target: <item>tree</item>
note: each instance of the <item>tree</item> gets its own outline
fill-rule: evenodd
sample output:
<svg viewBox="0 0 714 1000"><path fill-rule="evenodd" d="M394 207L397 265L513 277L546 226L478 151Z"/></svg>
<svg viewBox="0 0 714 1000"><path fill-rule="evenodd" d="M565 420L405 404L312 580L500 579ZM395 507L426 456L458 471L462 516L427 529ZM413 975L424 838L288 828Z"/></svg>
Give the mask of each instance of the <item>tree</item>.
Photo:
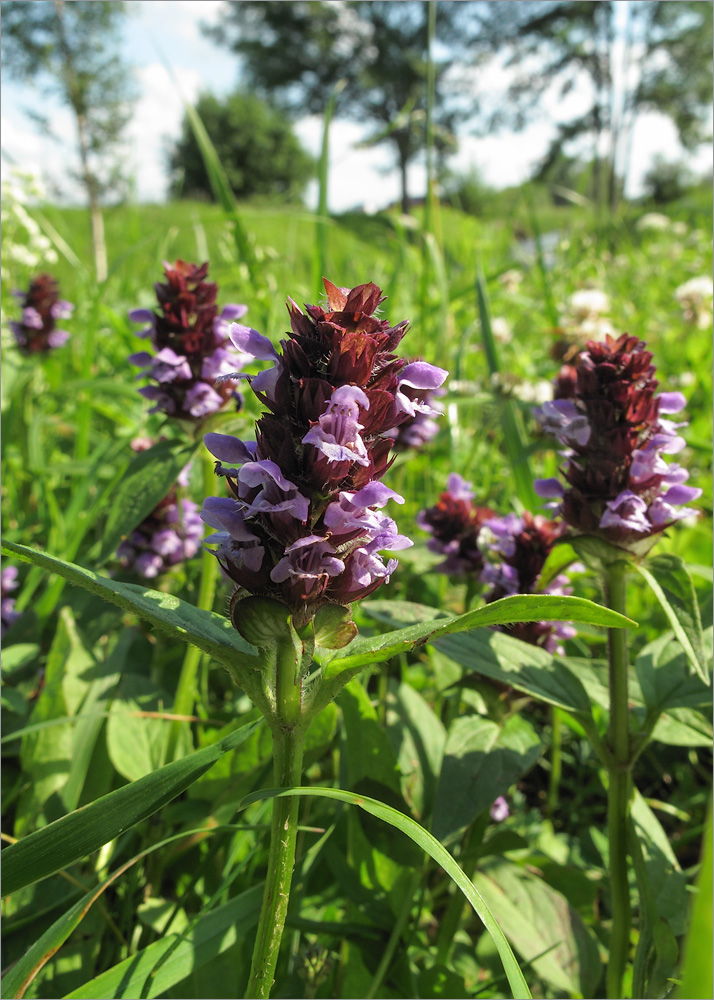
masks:
<svg viewBox="0 0 714 1000"><path fill-rule="evenodd" d="M196 110L216 150L234 194L240 199L259 194L277 194L288 200L299 196L314 171L314 160L301 146L287 117L277 109L271 107L254 95L238 92L221 100L210 94L200 96L196 104ZM211 186L202 155L189 120L185 115L181 134L170 156L170 166L173 174L172 195L212 197Z"/></svg>
<svg viewBox="0 0 714 1000"><path fill-rule="evenodd" d="M333 2L292 0L285 2L247 2L223 4L219 25L205 29L207 34L239 54L245 82L260 93L274 95L290 113L322 113L332 89L338 81L345 81L336 112L344 117L373 124L376 129L366 143L387 142L393 147L401 178L403 211L408 211L407 166L425 148L428 58L427 4L416 0L382 0ZM452 134L457 120L472 110L455 86L446 100L446 72L453 74L458 55L465 55L479 5L442 0L437 4L437 38L449 48L450 57L435 61L434 146L442 155L456 144Z"/></svg>
<svg viewBox="0 0 714 1000"><path fill-rule="evenodd" d="M129 72L114 51L119 27L127 6L118 0L74 0L70 4L60 0L40 3L22 0L2 0L2 60L8 74L19 80L36 82L45 93L55 92L72 111L76 122L80 170L79 178L86 192L90 208L95 267L98 280L104 280L107 273L106 251L100 202L103 192L116 186L119 175L117 160L112 156L130 116L131 89ZM31 116L51 134L49 121L36 106Z"/></svg>
<svg viewBox="0 0 714 1000"><path fill-rule="evenodd" d="M696 182L695 176L684 161L670 161L658 154L653 160L644 178L644 186L646 192L656 204L663 205L681 198Z"/></svg>
<svg viewBox="0 0 714 1000"><path fill-rule="evenodd" d="M606 0L597 3L574 0L529 0L517 3L489 2L485 27L494 49L507 54L506 66L516 71L514 79L490 124L520 128L531 122L551 87L561 99L577 88L588 89L588 101L580 115L561 121L545 163L554 162L559 152L591 142L586 158L593 161L593 186L597 201L615 206L628 173L635 125L639 113L652 109L669 117L677 128L681 142L689 149L705 140L711 111L712 83L711 59L712 37L712 7L711 3L643 0L621 4Z"/></svg>

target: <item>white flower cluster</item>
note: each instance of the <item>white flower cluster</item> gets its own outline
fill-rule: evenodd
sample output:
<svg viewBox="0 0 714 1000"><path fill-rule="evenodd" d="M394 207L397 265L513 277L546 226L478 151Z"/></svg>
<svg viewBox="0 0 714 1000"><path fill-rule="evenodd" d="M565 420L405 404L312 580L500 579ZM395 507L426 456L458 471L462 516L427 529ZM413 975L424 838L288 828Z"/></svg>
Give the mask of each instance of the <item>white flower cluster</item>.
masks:
<svg viewBox="0 0 714 1000"><path fill-rule="evenodd" d="M585 288L576 291L571 295L560 319L560 323L567 337L575 341L584 343L588 340L603 340L607 334L617 336L616 331L607 315L610 309L609 297L602 290L594 288Z"/></svg>
<svg viewBox="0 0 714 1000"><path fill-rule="evenodd" d="M675 290L675 297L681 305L685 319L700 329L706 329L712 322L712 301L714 297L714 283L709 275L702 275L690 279Z"/></svg>
<svg viewBox="0 0 714 1000"><path fill-rule="evenodd" d="M2 178L0 218L3 234L3 252L1 276L4 283L13 280L16 268L43 269L46 265L57 263L57 254L48 238L44 235L26 207L32 201L43 197L43 192L35 175L15 169Z"/></svg>

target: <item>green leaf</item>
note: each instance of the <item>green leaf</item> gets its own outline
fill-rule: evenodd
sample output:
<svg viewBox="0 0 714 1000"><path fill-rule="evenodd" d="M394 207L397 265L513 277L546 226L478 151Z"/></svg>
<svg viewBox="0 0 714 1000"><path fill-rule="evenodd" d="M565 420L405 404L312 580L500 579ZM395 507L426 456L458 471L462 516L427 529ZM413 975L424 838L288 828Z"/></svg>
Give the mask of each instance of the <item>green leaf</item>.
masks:
<svg viewBox="0 0 714 1000"><path fill-rule="evenodd" d="M685 931L687 911L687 879L678 862L670 844L668 837L655 815L639 792L635 791L631 809L631 815L637 837L641 846L650 887L654 898L657 915L667 921L675 935L679 936Z"/></svg>
<svg viewBox="0 0 714 1000"><path fill-rule="evenodd" d="M108 794L21 839L3 850L3 894L7 895L65 868L90 854L120 834L153 814L188 787L225 753L240 745L254 730L256 723L252 723L231 733L219 741Z"/></svg>
<svg viewBox="0 0 714 1000"><path fill-rule="evenodd" d="M170 699L164 691L158 690L155 681L138 674L126 673L122 678L112 704L112 709L107 725L106 740L109 757L117 772L132 782L157 770L166 760L166 747L170 727L160 718L142 717L139 713L160 710L162 705L170 704Z"/></svg>
<svg viewBox="0 0 714 1000"><path fill-rule="evenodd" d="M436 648L461 666L530 695L535 698L576 713L590 714L590 699L578 676L567 665L567 661L554 658L544 650L513 638L504 633L482 630L465 635L447 636L436 641ZM371 616L391 622L425 619L432 620L441 613L425 606L399 601L371 601L361 609Z"/></svg>
<svg viewBox="0 0 714 1000"><path fill-rule="evenodd" d="M387 732L397 757L403 795L415 814L422 816L431 812L446 741L446 730L440 719L422 695L409 684L403 683L390 692L387 704Z"/></svg>
<svg viewBox="0 0 714 1000"><path fill-rule="evenodd" d="M564 709L569 712L589 715L591 711L590 700L584 686L565 660L554 658L542 649L500 633L477 632L467 635L448 636L437 641L437 648L466 669L512 687L537 699Z"/></svg>
<svg viewBox="0 0 714 1000"><path fill-rule="evenodd" d="M150 622L156 627L174 638L193 644L226 666L233 667L238 663L253 661L257 669L258 661L253 649L238 635L228 619L218 614L201 610L171 595L151 590L139 585L122 583L99 575L83 567L56 558L40 551L2 540L2 552L57 574L73 584L83 588L122 608Z"/></svg>
<svg viewBox="0 0 714 1000"><path fill-rule="evenodd" d="M659 718L651 734L652 739L669 745L689 747L699 746L711 747L714 738L714 734L711 722L698 711L684 708L670 710Z"/></svg>
<svg viewBox="0 0 714 1000"><path fill-rule="evenodd" d="M439 841L446 842L452 839L503 794L536 763L542 749L541 742L530 723L514 715L502 726L488 719L473 715L455 719L449 731L434 805L432 831Z"/></svg>
<svg viewBox="0 0 714 1000"><path fill-rule="evenodd" d="M324 676L328 679L348 670L387 660L398 654L446 635L494 626L542 620L582 622L605 627L625 627L636 625L631 620L583 598L542 595L518 595L502 599L460 616L438 617L441 613L434 610L432 619L389 633L356 639L342 654L338 654L326 668ZM386 602L398 606L393 613L396 619L401 611L408 611L408 602ZM370 614L371 603L362 610ZM385 602L372 602L383 609Z"/></svg>
<svg viewBox="0 0 714 1000"><path fill-rule="evenodd" d="M114 998L118 1000L132 1000L137 997L155 998L164 995L194 971L201 968L246 936L257 923L264 885L258 884L202 917L181 942L176 945L178 934L170 934L89 981L65 996L64 1000L96 1000L100 998ZM164 963L153 973L162 956L173 948L170 960Z"/></svg>
<svg viewBox="0 0 714 1000"><path fill-rule="evenodd" d="M699 609L693 584L684 562L679 556L670 553L656 556L648 560L647 566L640 564L636 567L648 584L660 603L678 640L682 646L692 669L698 674L705 684L709 684L709 674L704 647Z"/></svg>
<svg viewBox="0 0 714 1000"><path fill-rule="evenodd" d="M523 959L529 962L536 974L557 991L569 997L592 996L601 974L601 965L596 941L564 897L539 878L514 863L499 858L493 862L486 861L474 878L474 885L485 899L511 942Z"/></svg>
<svg viewBox="0 0 714 1000"><path fill-rule="evenodd" d="M45 822L55 818L61 811L61 803L56 801L67 780L71 765L72 753L72 735L70 726L66 725L56 729L42 730L38 729L23 736L21 747L21 761L27 785L19 800L15 836L22 837L37 825L49 799L56 812L44 816ZM32 727L67 715L63 681L66 667L71 671L77 663L71 635L72 618L70 610L65 608L59 619L46 662L44 683L28 721Z"/></svg>
<svg viewBox="0 0 714 1000"><path fill-rule="evenodd" d="M682 1000L706 1000L711 989L712 979L712 960L713 912L712 901L714 892L713 883L713 832L711 800L707 811L708 817L703 843L701 865L698 878L689 929L684 948L684 959L682 971L682 981L675 995Z"/></svg>
<svg viewBox="0 0 714 1000"><path fill-rule="evenodd" d="M88 892L56 920L49 927L12 966L10 970L3 976L1 994L3 999L22 996L30 984L50 958L55 954L81 922L102 893L134 864L148 855L193 833L213 835L226 828L213 826L192 831L182 831L152 845L130 859L101 883ZM231 831L236 828L228 827Z"/></svg>
<svg viewBox="0 0 714 1000"><path fill-rule="evenodd" d="M40 648L37 644L31 643L18 643L11 646L3 647L1 665L3 679L8 680L13 673L21 671L25 667L37 660L39 654Z"/></svg>
<svg viewBox="0 0 714 1000"><path fill-rule="evenodd" d="M401 831L443 868L464 894L493 939L504 966L513 997L519 1000L530 1000L531 996L528 986L503 931L482 896L451 855L433 836L412 819L395 809L367 796L358 795L344 790L320 787L262 790L251 794L242 801L241 808L262 799L288 795L309 796L319 796L358 806L365 811Z"/></svg>
<svg viewBox="0 0 714 1000"><path fill-rule="evenodd" d="M197 443L186 444L181 441L160 441L148 449L135 455L131 461L113 497L103 534L103 539L98 562L99 566L115 555L117 548L166 496L175 484L180 473L190 461L197 447Z"/></svg>
<svg viewBox="0 0 714 1000"><path fill-rule="evenodd" d="M694 675L688 668L688 661L680 643L673 640L672 633L667 632L644 647L636 659L635 668L645 704L651 713L658 714L672 708L695 708L711 705L711 687L702 681L698 673ZM707 632L707 641L711 646L711 628Z"/></svg>

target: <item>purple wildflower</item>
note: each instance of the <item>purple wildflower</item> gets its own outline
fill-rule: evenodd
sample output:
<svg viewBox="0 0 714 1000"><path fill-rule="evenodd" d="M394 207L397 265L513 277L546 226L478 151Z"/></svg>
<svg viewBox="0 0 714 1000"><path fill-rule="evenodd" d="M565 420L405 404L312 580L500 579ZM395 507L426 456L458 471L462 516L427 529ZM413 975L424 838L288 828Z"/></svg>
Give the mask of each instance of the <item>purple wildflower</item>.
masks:
<svg viewBox="0 0 714 1000"><path fill-rule="evenodd" d="M59 298L57 280L47 274L42 274L32 280L26 293L19 291L13 293L22 303L23 309L21 321L13 321L9 324L19 348L24 354L46 353L63 345L70 336L69 332L55 327L56 320L69 317L74 309L72 304Z"/></svg>
<svg viewBox="0 0 714 1000"><path fill-rule="evenodd" d="M13 623L21 617L20 613L15 611L15 599L8 595L17 588L17 569L13 566L9 566L4 568L0 574L0 589L1 605L0 609L1 627L1 635L3 636Z"/></svg>
<svg viewBox="0 0 714 1000"><path fill-rule="evenodd" d="M535 487L540 496L559 501L554 505L572 527L627 548L655 535L692 511L682 506L701 496L701 490L684 486L689 473L678 464L669 465L662 456L676 454L685 447L685 440L676 432L687 424L667 419L684 408L686 401L680 392L655 393L658 386L651 354L636 337L623 335L616 340L609 336L602 342L589 341L586 350L578 356L575 366L561 372L556 389L562 397L542 406L538 416L544 428L565 445L563 475L566 484L554 479L536 481Z"/></svg>
<svg viewBox="0 0 714 1000"><path fill-rule="evenodd" d="M504 796L498 796L491 806L489 811L491 819L495 822L503 822L510 814L509 806Z"/></svg>
<svg viewBox="0 0 714 1000"><path fill-rule="evenodd" d="M393 327L374 315L383 297L374 283L343 290L325 280L328 307L288 305L292 330L278 352L266 337L235 323L228 334L235 348L254 359L272 362L268 369L249 379L251 389L266 409L257 422L257 442L244 442L225 434L207 434L203 440L217 460L216 472L225 478L232 498L207 498L201 517L218 532L212 538L220 564L238 586L238 598L250 594L277 599L290 607L296 624L309 622L323 603L347 604L363 597L387 581L398 563L393 558L385 562L381 554L413 544L381 510L390 499L404 500L379 481L389 466L393 431L415 415L428 393L442 383L447 373L425 362L407 363L392 353L406 331L406 322Z"/></svg>
<svg viewBox="0 0 714 1000"><path fill-rule="evenodd" d="M495 512L487 507L481 507L474 504L472 486L456 473L451 473L447 481L447 490L441 493L437 504L420 512L417 518L417 526L433 535L428 544L429 549L446 557L444 561L437 567L437 571L456 576L477 575L484 567L483 555L479 543L479 534L484 523L495 516Z"/></svg>
<svg viewBox="0 0 714 1000"><path fill-rule="evenodd" d="M117 558L123 567L132 570L144 578L152 579L179 563L196 555L200 547L203 534L203 525L197 504L187 498L179 498L177 486L187 487L189 466L179 474L177 484L119 547L117 551ZM146 450L153 442L146 438L132 440L133 451L140 452Z"/></svg>
<svg viewBox="0 0 714 1000"><path fill-rule="evenodd" d="M485 521L480 538L480 543L487 560L480 575L480 580L489 587L485 597L487 603L516 594L538 593L556 595L570 595L572 591L567 577L560 573L544 587L539 586L540 575L554 544L566 532L566 525L525 511L521 517L511 514ZM563 652L558 640L573 637L576 633L570 624L559 622L542 621L516 624L508 629L509 633L526 642L543 647L549 652Z"/></svg>
<svg viewBox="0 0 714 1000"><path fill-rule="evenodd" d="M131 355L129 361L154 383L140 389L140 394L155 404L149 412L162 412L181 419L199 421L216 412L232 399L241 405L241 396L225 379L252 358L249 354L234 347L229 338L230 323L247 313L247 305L227 304L219 314L216 302L217 286L206 281L208 264L196 265L179 260L173 266L164 264L166 282L155 285L159 310L136 309L129 313L130 320L146 324L138 336L150 338L155 353L141 351Z"/></svg>

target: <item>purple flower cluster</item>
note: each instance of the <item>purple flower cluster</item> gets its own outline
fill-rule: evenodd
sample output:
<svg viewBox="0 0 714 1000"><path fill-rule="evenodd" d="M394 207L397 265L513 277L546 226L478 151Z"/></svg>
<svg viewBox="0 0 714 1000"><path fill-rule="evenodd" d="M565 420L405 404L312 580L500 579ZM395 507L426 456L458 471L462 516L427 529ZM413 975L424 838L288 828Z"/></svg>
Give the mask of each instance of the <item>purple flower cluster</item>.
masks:
<svg viewBox="0 0 714 1000"><path fill-rule="evenodd" d="M444 561L436 567L437 571L451 575L477 577L484 567L483 553L479 545L479 534L484 523L496 515L492 508L476 506L473 502L472 484L467 482L456 472L448 476L446 491L442 492L436 505L420 512L417 517L417 526L432 535L427 547L431 551L445 556Z"/></svg>
<svg viewBox="0 0 714 1000"><path fill-rule="evenodd" d="M676 454L686 446L678 431L687 424L669 419L687 404L680 392L655 393L658 386L651 354L637 338L623 335L616 340L608 336L604 342L589 342L572 370L559 376L560 397L544 404L538 415L541 425L562 444L564 486L558 478L535 481L537 494L555 501L553 505L572 527L625 547L661 532L678 519L693 513L683 505L701 496L701 490L684 485L690 473L678 464L667 464L662 455Z"/></svg>
<svg viewBox="0 0 714 1000"><path fill-rule="evenodd" d="M247 311L247 306L227 304L219 314L216 304L217 286L206 281L209 264L197 265L178 260L175 265L163 264L167 281L155 285L159 310L137 309L130 312L129 319L147 324L138 336L150 337L155 353L142 351L129 356L130 363L143 369L142 374L155 383L138 391L155 404L149 412L162 412L177 418L196 421L218 411L231 399L240 402L240 397L224 378L250 359L244 354L236 350L228 337L229 322L241 318Z"/></svg>
<svg viewBox="0 0 714 1000"><path fill-rule="evenodd" d="M179 563L196 555L200 548L203 534L203 525L197 504L187 498L179 498L177 486L188 487L189 466L179 474L177 485L168 494L117 549L117 558L123 567L132 570L144 578L152 579ZM146 438L132 440L132 450L139 452L148 449L153 442Z"/></svg>
<svg viewBox="0 0 714 1000"><path fill-rule="evenodd" d="M4 636L6 632L15 621L19 619L20 613L15 611L15 599L8 595L17 588L17 570L14 566L9 566L4 568L0 574L0 603L1 635Z"/></svg>
<svg viewBox="0 0 714 1000"><path fill-rule="evenodd" d="M46 353L63 345L70 336L68 332L56 327L56 320L69 317L75 307L67 301L59 299L58 284L55 278L47 274L41 274L32 280L27 293L18 290L12 293L22 304L22 320L9 323L19 349L25 354Z"/></svg>
<svg viewBox="0 0 714 1000"><path fill-rule="evenodd" d="M540 575L554 544L566 532L566 526L539 515L525 513L520 517L512 513L505 516L492 518L484 523L479 539L486 561L479 580L489 587L485 597L487 604L510 595L536 593L562 596L573 594L567 576L559 574L544 587L539 586ZM571 625L563 622L540 621L516 624L508 629L509 633L528 643L541 646L549 652L562 652L560 640L571 638L577 633Z"/></svg>
<svg viewBox="0 0 714 1000"><path fill-rule="evenodd" d="M389 466L393 430L415 416L428 393L444 382L447 372L422 361L407 363L392 353L406 332L406 321L392 327L374 314L384 297L372 282L349 290L325 281L328 307L306 306L304 312L289 299L291 331L277 352L268 339L248 327L233 325L229 337L238 351L273 364L248 382L265 409L256 424L256 442L244 442L227 434L206 434L205 444L217 460L216 472L225 478L232 496L206 498L201 517L218 532L211 537L221 566L239 587L238 597L248 594L275 598L291 608L296 625L310 621L322 603L348 604L365 596L390 579L398 560L384 561L380 553L397 551L413 544L382 511L388 500L405 501L379 481Z"/></svg>
<svg viewBox="0 0 714 1000"><path fill-rule="evenodd" d="M526 512L520 517L512 513L500 518L489 508L477 506L473 501L472 485L455 472L448 477L447 490L442 493L436 505L421 512L417 518L417 525L432 535L428 548L447 557L436 569L449 575L464 576L487 587L485 598L487 603L512 595L538 592L548 594L570 594L567 577L559 575L544 589L537 586L544 564L555 542L566 530L565 525ZM559 639L572 637L575 633L570 625L543 621L517 624L509 632L522 640L545 648L550 652L557 651Z"/></svg>

